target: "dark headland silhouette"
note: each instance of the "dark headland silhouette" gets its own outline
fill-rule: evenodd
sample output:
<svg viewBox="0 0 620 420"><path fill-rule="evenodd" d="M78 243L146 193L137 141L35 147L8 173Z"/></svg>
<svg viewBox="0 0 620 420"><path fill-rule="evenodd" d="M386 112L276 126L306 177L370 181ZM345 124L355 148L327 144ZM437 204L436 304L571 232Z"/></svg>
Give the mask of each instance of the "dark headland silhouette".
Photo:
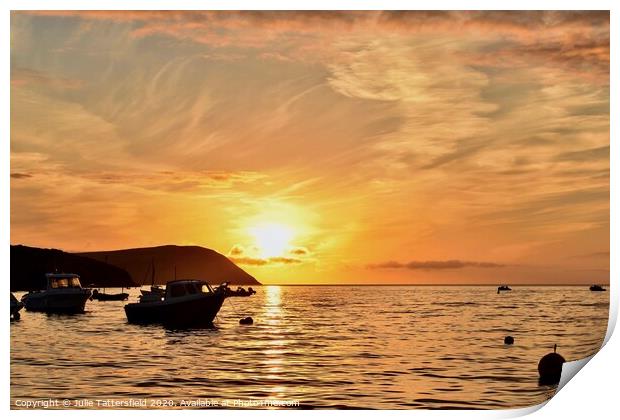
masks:
<svg viewBox="0 0 620 420"><path fill-rule="evenodd" d="M127 271L107 263L82 256L69 253L56 249L47 249L31 247L20 245L10 245L10 291L23 291L44 289L46 285L45 273L56 272L76 273L80 275L83 286L93 284L99 287L118 287L137 286Z"/></svg>
<svg viewBox="0 0 620 420"><path fill-rule="evenodd" d="M237 266L225 256L213 250L197 246L181 246L167 245L154 247L80 253L69 253L61 250L30 247L22 245L11 245L11 264L10 275L11 291L24 291L45 288L45 280L44 273L58 271L80 274L83 286L108 287L131 287L152 283L152 265L155 265L155 284L163 284L175 278L175 270L177 279L188 278L204 280L212 284L218 284L225 282L236 285L261 285L256 279Z"/></svg>
<svg viewBox="0 0 620 420"><path fill-rule="evenodd" d="M163 284L175 278L180 279L197 279L206 281L212 284L218 284L225 282L236 285L261 285L256 279L240 268L225 256L213 250L197 246L185 246L165 245L154 247L80 253L79 255L108 263L126 270L134 281L141 284L151 284L152 275L151 269L153 262L155 267L155 284Z"/></svg>

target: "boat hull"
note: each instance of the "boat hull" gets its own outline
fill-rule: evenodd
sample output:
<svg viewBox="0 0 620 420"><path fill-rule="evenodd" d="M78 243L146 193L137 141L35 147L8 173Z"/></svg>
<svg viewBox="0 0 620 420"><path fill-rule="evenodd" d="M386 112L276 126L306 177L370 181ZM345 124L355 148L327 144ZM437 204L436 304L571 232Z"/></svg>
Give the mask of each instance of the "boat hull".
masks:
<svg viewBox="0 0 620 420"><path fill-rule="evenodd" d="M53 313L62 313L67 314L84 313L86 302L91 295L90 290L84 289L73 291L60 291L55 293L46 291L29 293L21 299L24 304L27 311Z"/></svg>
<svg viewBox="0 0 620 420"><path fill-rule="evenodd" d="M125 312L129 323L136 324L161 324L169 328L208 327L213 325L213 320L219 311L223 303L225 298L224 294L218 293L211 294L195 295L187 298L168 302L164 300L152 302L132 303L125 305Z"/></svg>
<svg viewBox="0 0 620 420"><path fill-rule="evenodd" d="M128 299L129 295L129 294L125 293L111 294L99 293L97 294L93 294L92 297L93 300L106 301L123 301Z"/></svg>
<svg viewBox="0 0 620 420"><path fill-rule="evenodd" d="M11 302L10 305L10 317L15 319L19 319L20 317L19 311L25 306L22 302Z"/></svg>

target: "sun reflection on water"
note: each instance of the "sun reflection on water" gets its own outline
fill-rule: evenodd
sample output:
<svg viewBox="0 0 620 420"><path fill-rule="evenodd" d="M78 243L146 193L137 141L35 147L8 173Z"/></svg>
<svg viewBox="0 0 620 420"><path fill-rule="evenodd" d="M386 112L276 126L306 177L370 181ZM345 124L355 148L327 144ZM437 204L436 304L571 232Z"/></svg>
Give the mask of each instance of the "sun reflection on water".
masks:
<svg viewBox="0 0 620 420"><path fill-rule="evenodd" d="M281 287L276 285L271 285L265 287L265 299L266 303L265 307L268 315L277 317L275 319L279 320L280 319L276 316L281 314Z"/></svg>
<svg viewBox="0 0 620 420"><path fill-rule="evenodd" d="M267 362L272 366L281 364L281 360L277 359L277 355L281 353L286 341L281 339L281 335L282 331L280 327L282 323L281 289L280 286L266 286L265 303L264 309L265 323L270 326L272 333L269 338L268 345L264 348L263 353L270 358Z"/></svg>

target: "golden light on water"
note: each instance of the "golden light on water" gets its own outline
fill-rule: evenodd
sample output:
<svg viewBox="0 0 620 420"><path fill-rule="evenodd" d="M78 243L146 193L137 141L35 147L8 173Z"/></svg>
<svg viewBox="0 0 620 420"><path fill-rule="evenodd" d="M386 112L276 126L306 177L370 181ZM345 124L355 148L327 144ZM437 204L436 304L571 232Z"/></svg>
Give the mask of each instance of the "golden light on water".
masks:
<svg viewBox="0 0 620 420"><path fill-rule="evenodd" d="M269 346L262 351L265 357L263 362L266 366L266 370L275 377L283 373L283 362L282 353L284 353L288 342L280 337L272 337L269 342ZM281 323L282 312L281 301L281 287L276 285L265 286L265 322L272 327L278 328ZM275 396L280 395L285 389L281 387L275 387L271 390Z"/></svg>
<svg viewBox="0 0 620 420"><path fill-rule="evenodd" d="M276 316L281 313L281 287L276 285L265 286L266 297L265 298L265 307L270 318L275 317L276 322L280 320Z"/></svg>

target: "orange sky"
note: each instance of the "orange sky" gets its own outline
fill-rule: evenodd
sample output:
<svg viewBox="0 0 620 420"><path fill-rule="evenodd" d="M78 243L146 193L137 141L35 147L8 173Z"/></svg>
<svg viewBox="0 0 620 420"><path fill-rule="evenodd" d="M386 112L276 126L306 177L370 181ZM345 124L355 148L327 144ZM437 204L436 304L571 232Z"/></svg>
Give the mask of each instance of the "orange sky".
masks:
<svg viewBox="0 0 620 420"><path fill-rule="evenodd" d="M76 251L102 250L165 244L193 244L209 247L227 255L265 283L437 283L595 283L609 280L609 16L607 12L104 12L13 12L11 18L11 242Z"/></svg>

